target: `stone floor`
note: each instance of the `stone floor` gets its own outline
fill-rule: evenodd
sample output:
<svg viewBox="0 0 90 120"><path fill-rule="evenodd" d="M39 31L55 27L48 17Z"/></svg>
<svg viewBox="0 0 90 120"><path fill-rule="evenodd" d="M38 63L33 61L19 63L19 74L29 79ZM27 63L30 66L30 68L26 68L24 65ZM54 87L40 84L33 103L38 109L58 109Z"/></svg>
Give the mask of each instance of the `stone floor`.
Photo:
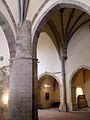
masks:
<svg viewBox="0 0 90 120"><path fill-rule="evenodd" d="M44 110L38 110L38 112L39 120L90 120L90 111L88 112L85 111L81 112L83 111L75 112L60 112L56 109L46 110L48 109ZM7 114L6 113L8 112L4 111L6 112L0 113L0 120L9 120L7 118Z"/></svg>
<svg viewBox="0 0 90 120"><path fill-rule="evenodd" d="M39 118L39 120L90 120L90 112L61 112L49 110L39 110L38 114Z"/></svg>

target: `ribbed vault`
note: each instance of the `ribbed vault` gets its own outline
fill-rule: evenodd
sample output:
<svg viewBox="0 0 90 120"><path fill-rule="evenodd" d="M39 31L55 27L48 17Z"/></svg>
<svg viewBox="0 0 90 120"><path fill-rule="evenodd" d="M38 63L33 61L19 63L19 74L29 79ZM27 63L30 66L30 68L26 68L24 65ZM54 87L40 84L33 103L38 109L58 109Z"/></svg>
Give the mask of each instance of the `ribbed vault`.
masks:
<svg viewBox="0 0 90 120"><path fill-rule="evenodd" d="M74 8L60 8L62 9L55 10L51 12L50 16L42 29L42 31L47 32L53 41L56 47L59 54L61 47L63 50L63 47L65 51L67 51L67 47L69 42L71 38L77 30L81 28L81 27L87 23L89 24L90 22L90 16L85 13L85 12L78 10Z"/></svg>

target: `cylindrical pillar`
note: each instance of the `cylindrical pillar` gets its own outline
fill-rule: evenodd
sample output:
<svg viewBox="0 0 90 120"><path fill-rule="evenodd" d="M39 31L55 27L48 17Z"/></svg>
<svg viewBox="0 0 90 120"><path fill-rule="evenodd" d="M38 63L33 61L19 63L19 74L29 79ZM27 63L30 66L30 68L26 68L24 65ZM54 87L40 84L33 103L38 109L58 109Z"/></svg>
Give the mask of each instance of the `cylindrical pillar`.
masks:
<svg viewBox="0 0 90 120"><path fill-rule="evenodd" d="M13 59L13 66L11 68L10 78L9 89L9 120L37 120L37 110L35 106L36 104L37 106L37 101L35 101L35 98L37 98L36 85L37 73L37 60L32 58L31 55L31 35L30 33L31 29L31 25L29 21L25 21L25 22L22 27L18 29L17 35L16 46L16 57L17 58Z"/></svg>
<svg viewBox="0 0 90 120"><path fill-rule="evenodd" d="M60 90L60 103L59 110L62 111L66 111L66 82L65 69L65 60L62 56L61 61L61 74L62 76Z"/></svg>

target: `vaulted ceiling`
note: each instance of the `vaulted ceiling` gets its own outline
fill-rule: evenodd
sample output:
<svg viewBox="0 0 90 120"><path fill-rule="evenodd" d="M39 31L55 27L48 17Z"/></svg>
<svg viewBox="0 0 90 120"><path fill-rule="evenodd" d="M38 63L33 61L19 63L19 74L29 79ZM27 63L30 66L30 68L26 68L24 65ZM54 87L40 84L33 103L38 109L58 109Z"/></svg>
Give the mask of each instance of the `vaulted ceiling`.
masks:
<svg viewBox="0 0 90 120"><path fill-rule="evenodd" d="M60 50L61 47L67 48L69 42L71 38L77 30L81 28L81 27L87 23L89 23L90 25L90 16L88 16L85 12L78 10L74 8L64 8L57 10L52 12L52 13L48 19L42 30L42 31L47 32L49 36L50 36L54 43L58 51L59 50Z"/></svg>

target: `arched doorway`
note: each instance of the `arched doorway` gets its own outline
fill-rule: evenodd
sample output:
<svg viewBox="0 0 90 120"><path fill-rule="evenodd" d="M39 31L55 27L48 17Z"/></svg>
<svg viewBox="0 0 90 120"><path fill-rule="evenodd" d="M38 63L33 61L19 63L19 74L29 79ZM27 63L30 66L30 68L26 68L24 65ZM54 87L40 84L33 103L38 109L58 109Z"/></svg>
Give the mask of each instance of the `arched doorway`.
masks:
<svg viewBox="0 0 90 120"><path fill-rule="evenodd" d="M90 93L89 95L90 87L90 70L83 68L81 69L79 69L74 75L72 79L71 86L71 90L72 102L72 106L73 110L86 111L90 111L89 107L90 109Z"/></svg>
<svg viewBox="0 0 90 120"><path fill-rule="evenodd" d="M60 103L60 88L59 84L56 79L52 76L47 74L46 74L40 78L38 82L38 109L50 109L51 108L56 109L57 108L58 110Z"/></svg>

